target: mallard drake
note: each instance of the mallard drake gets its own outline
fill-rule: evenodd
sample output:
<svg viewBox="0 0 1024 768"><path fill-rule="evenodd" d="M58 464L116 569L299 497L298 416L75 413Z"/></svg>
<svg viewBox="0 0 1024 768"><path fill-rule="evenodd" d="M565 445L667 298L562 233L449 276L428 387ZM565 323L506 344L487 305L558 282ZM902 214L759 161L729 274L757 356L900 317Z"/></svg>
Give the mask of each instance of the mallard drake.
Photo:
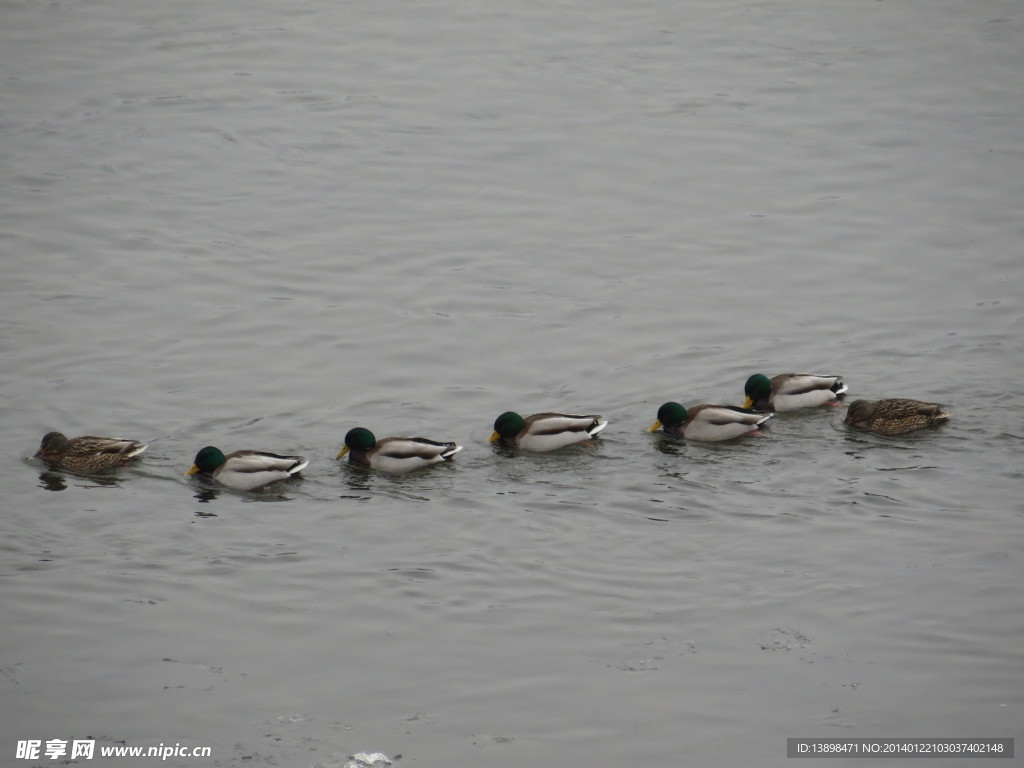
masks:
<svg viewBox="0 0 1024 768"><path fill-rule="evenodd" d="M377 440L371 431L365 428L358 427L349 430L344 439L344 446L335 457L339 459L348 454L351 463L391 473L404 473L439 462L450 461L455 454L464 448L452 442L439 442L424 438L390 437Z"/></svg>
<svg viewBox="0 0 1024 768"><path fill-rule="evenodd" d="M769 413L761 413L726 405L703 404L688 409L676 402L667 402L658 409L657 418L647 431L652 432L661 429L672 436L701 441L724 441L754 432L775 414Z"/></svg>
<svg viewBox="0 0 1024 768"><path fill-rule="evenodd" d="M769 378L762 374L755 374L749 377L744 388L746 396L742 407L759 411L784 411L835 403L848 389L839 376L793 373L786 373Z"/></svg>
<svg viewBox="0 0 1024 768"><path fill-rule="evenodd" d="M545 452L555 450L573 444L584 442L600 433L609 423L597 415L572 415L556 413L544 413L532 414L524 419L520 414L510 411L502 414L495 420L493 433L488 437L488 442L499 441L506 446L537 452Z"/></svg>
<svg viewBox="0 0 1024 768"><path fill-rule="evenodd" d="M941 410L941 405L910 399L891 398L874 401L856 400L850 404L845 420L846 424L854 428L888 436L900 435L929 427L937 426L949 419L949 415Z"/></svg>
<svg viewBox="0 0 1024 768"><path fill-rule="evenodd" d="M228 488L243 491L253 491L274 482L286 479L304 469L308 464L308 460L301 456L285 455L253 450L239 450L225 455L219 448L208 446L197 452L193 466L184 474L191 475L197 474L211 479Z"/></svg>
<svg viewBox="0 0 1024 768"><path fill-rule="evenodd" d="M60 432L48 432L42 439L39 450L34 455L52 469L84 474L92 474L111 470L124 465L147 449L147 445L131 439L93 436L81 436L69 439Z"/></svg>

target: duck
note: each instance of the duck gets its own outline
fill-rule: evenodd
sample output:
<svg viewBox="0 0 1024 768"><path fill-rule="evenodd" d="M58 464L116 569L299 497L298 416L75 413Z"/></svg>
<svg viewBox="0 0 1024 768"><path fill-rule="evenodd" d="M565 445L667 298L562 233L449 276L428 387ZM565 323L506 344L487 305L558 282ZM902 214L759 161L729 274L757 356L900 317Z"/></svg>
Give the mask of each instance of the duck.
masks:
<svg viewBox="0 0 1024 768"><path fill-rule="evenodd" d="M404 473L437 463L452 460L453 456L465 447L452 442L440 442L421 437L389 437L378 440L370 430L362 427L357 427L348 431L344 439L344 445L335 458L340 459L348 453L350 463L390 473Z"/></svg>
<svg viewBox="0 0 1024 768"><path fill-rule="evenodd" d="M742 408L760 411L774 411L778 412L818 406L827 404L838 405L837 400L847 392L847 388L840 376L798 373L785 373L770 378L759 373L749 377L744 388L746 396Z"/></svg>
<svg viewBox="0 0 1024 768"><path fill-rule="evenodd" d="M666 402L659 408L656 419L647 431L652 432L662 429L667 434L692 440L711 442L728 440L756 432L760 426L775 416L773 413L762 413L727 405L701 404L688 409L677 402Z"/></svg>
<svg viewBox="0 0 1024 768"><path fill-rule="evenodd" d="M147 445L133 439L123 438L91 436L81 436L70 439L60 432L52 431L45 434L35 456L54 470L60 470L81 474L93 474L112 470L124 465L147 449Z"/></svg>
<svg viewBox="0 0 1024 768"><path fill-rule="evenodd" d="M900 398L888 398L875 401L856 400L851 403L844 421L848 425L857 429L887 436L901 435L926 428L936 426L949 420L949 414L943 411L940 404Z"/></svg>
<svg viewBox="0 0 1024 768"><path fill-rule="evenodd" d="M608 421L597 415L574 415L548 412L529 415L525 418L518 413L507 411L498 416L494 423L494 430L488 438L488 442L498 441L507 447L536 452L548 452L571 445L584 442L597 435L607 427Z"/></svg>
<svg viewBox="0 0 1024 768"><path fill-rule="evenodd" d="M195 475L210 479L227 488L242 491L253 491L278 481L284 480L302 471L309 463L307 459L301 456L279 454L255 450L239 450L225 455L218 447L206 446L197 452L192 467L184 474Z"/></svg>

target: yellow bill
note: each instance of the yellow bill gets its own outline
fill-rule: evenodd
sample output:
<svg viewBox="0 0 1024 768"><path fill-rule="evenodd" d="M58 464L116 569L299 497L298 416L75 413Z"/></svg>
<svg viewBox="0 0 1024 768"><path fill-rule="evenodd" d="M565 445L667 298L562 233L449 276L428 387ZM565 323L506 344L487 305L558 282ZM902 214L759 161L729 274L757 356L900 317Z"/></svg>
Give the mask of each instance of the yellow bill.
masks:
<svg viewBox="0 0 1024 768"><path fill-rule="evenodd" d="M189 470L188 470L183 474L188 475L193 475L201 471L197 465L193 464Z"/></svg>
<svg viewBox="0 0 1024 768"><path fill-rule="evenodd" d="M348 453L349 449L349 448L346 444L339 452L336 456L336 460L341 458Z"/></svg>
<svg viewBox="0 0 1024 768"><path fill-rule="evenodd" d="M754 403L751 397L747 396L744 401L741 407L745 409L749 409L753 407Z"/></svg>
<svg viewBox="0 0 1024 768"><path fill-rule="evenodd" d="M647 432L654 432L663 427L661 420L656 419L653 423L647 430Z"/></svg>
<svg viewBox="0 0 1024 768"><path fill-rule="evenodd" d="M501 438L497 431L493 431L491 435L487 438L487 442L493 442Z"/></svg>

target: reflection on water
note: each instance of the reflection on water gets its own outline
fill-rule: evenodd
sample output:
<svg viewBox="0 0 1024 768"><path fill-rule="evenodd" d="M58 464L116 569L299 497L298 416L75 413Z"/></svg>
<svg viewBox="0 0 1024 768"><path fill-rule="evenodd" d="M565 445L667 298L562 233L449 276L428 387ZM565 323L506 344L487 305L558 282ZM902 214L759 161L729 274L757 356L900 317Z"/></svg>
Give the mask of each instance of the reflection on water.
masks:
<svg viewBox="0 0 1024 768"><path fill-rule="evenodd" d="M653 435L651 440L656 450L667 456L674 457L679 457L685 455L685 449L686 441L661 433Z"/></svg>
<svg viewBox="0 0 1024 768"><path fill-rule="evenodd" d="M67 485L64 479L63 475L47 471L39 474L40 486L50 491L62 491L66 489Z"/></svg>
<svg viewBox="0 0 1024 768"><path fill-rule="evenodd" d="M121 484L121 478L107 475L71 475L75 484L83 488L113 487ZM47 471L39 474L39 486L50 491L61 491L66 490L68 486L66 476L62 473Z"/></svg>
<svg viewBox="0 0 1024 768"><path fill-rule="evenodd" d="M223 494L241 498L247 501L256 502L280 502L293 500L294 496L289 495L289 491L294 493L303 480L303 475L292 475L289 479L273 483L265 487L249 491L242 491L226 488L218 484L215 479L194 475L189 480L195 490L194 498L201 503L209 503L214 501Z"/></svg>

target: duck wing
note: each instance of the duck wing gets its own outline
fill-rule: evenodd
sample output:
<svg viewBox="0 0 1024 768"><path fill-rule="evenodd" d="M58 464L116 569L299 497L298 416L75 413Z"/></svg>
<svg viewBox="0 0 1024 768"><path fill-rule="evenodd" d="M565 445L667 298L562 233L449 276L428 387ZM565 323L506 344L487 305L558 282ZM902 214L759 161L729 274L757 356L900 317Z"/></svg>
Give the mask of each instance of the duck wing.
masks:
<svg viewBox="0 0 1024 768"><path fill-rule="evenodd" d="M290 455L284 455L268 452L252 450L240 450L227 455L226 461L220 472L228 471L234 473L246 474L253 473L282 473L289 475L299 472L309 464L308 460L302 456Z"/></svg>
<svg viewBox="0 0 1024 768"><path fill-rule="evenodd" d="M411 438L397 437L391 437L379 441L374 453L376 455L396 459L420 459L429 461L438 458L447 459L464 448L453 442L442 442L420 437Z"/></svg>
<svg viewBox="0 0 1024 768"><path fill-rule="evenodd" d="M123 438L88 436L82 436L73 439L69 442L65 451L65 458L76 458L101 455L118 456L125 458L130 458L141 454L148 446L132 439Z"/></svg>

